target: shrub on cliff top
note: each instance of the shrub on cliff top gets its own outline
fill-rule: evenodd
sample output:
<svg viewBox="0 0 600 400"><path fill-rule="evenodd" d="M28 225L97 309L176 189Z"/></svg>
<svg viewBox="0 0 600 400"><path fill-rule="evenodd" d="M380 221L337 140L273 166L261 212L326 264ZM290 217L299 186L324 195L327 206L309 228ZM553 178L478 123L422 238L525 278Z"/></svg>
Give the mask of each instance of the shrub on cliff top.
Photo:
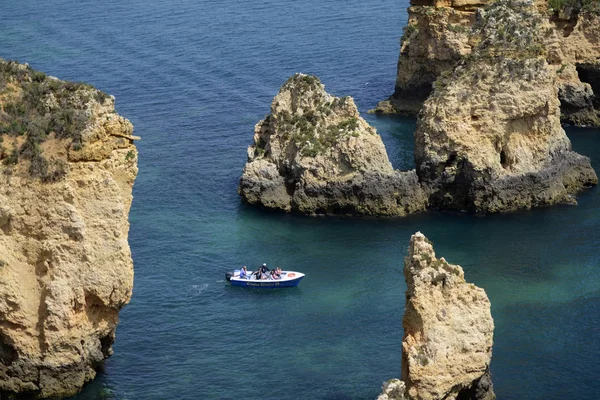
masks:
<svg viewBox="0 0 600 400"><path fill-rule="evenodd" d="M546 34L545 19L531 2L520 0L498 0L482 10L478 10L477 18L473 28L473 36L476 43L474 50L474 55L484 57L522 59L537 58L545 55L544 36Z"/></svg>
<svg viewBox="0 0 600 400"><path fill-rule="evenodd" d="M548 27L545 17L540 14L535 6L530 1L516 0L499 0L491 4L487 8L478 10L477 17L472 30L472 39L473 49L470 55L464 57L457 67L441 74L433 84L435 96L444 92L446 88L454 82L461 80L467 85L477 85L483 81L493 82L497 85L517 79L531 80L544 73L545 58L546 50L544 44L544 37Z"/></svg>
<svg viewBox="0 0 600 400"><path fill-rule="evenodd" d="M566 12L571 15L571 11L578 12L582 11L591 13L596 15L600 15L600 0L548 0L548 7L553 10L556 15L561 11Z"/></svg>
<svg viewBox="0 0 600 400"><path fill-rule="evenodd" d="M5 165L14 164L21 158L29 161L29 174L44 181L52 181L60 178L65 171L65 163L61 160L46 160L40 145L53 133L57 139L69 139L72 146L81 148L82 144L81 134L88 122L89 116L86 104L93 100L103 102L109 96L87 84L61 81L47 76L41 72L33 70L30 66L0 59L0 96L3 100L0 104L0 134L15 137L21 136L25 139L17 149L16 143L11 155L3 161Z"/></svg>

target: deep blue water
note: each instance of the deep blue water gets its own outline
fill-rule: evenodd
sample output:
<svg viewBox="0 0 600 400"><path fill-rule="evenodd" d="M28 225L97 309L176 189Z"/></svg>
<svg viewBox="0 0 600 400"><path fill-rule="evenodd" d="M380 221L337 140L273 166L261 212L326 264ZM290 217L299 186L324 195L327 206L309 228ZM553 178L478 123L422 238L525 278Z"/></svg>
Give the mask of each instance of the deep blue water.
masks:
<svg viewBox="0 0 600 400"><path fill-rule="evenodd" d="M107 361L105 371L75 399L375 399L383 381L399 375L405 286L401 272L409 236L420 229L434 241L438 254L463 266L467 279L486 289L491 300L496 326L492 371L498 399L596 399L600 390L600 254L600 191L595 188L581 195L579 207L562 206L512 214L483 217L435 212L403 219L311 218L264 212L241 204L235 191L255 123L266 115L272 98L289 75L299 71L317 74L334 95L352 95L363 113L392 92L407 1L317 1L145 0L65 1L3 0L0 27L0 57L22 61L59 78L88 82L117 97L117 110L132 121L143 140L138 143L140 172L134 188L130 240L136 270L133 300L121 313L114 356ZM242 264L254 265L264 262L307 273L299 288L281 291L249 291L225 286L223 271ZM414 119L365 116L379 131L397 168L411 168ZM600 172L600 130L569 129L575 149L591 157Z"/></svg>

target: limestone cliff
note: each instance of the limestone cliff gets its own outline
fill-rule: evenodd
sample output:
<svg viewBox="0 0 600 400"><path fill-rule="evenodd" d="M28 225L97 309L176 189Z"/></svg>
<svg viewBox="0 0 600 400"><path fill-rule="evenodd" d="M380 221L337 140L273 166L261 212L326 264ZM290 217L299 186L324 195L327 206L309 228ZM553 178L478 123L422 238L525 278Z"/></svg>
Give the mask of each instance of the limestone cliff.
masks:
<svg viewBox="0 0 600 400"><path fill-rule="evenodd" d="M422 233L418 232L411 237L403 273L407 284L405 313L403 319L404 336L402 346L402 381L394 380L387 382L379 400L439 400L466 399L491 400L495 398L489 370L492 352L494 323L491 314L489 300L484 290L465 281L463 269L459 266L450 264L443 258L437 259L432 245Z"/></svg>
<svg viewBox="0 0 600 400"><path fill-rule="evenodd" d="M338 98L327 93L319 80L315 77L297 73L287 81L273 100L270 114L255 126L254 143L248 150L248 160L239 184L238 192L246 202L271 208L313 214L403 215L425 209L427 198L418 182L415 171L406 172L394 171L388 159L384 145L376 131L361 118L352 98L348 97Z"/></svg>
<svg viewBox="0 0 600 400"><path fill-rule="evenodd" d="M557 83L559 98L561 102L561 120L580 126L600 126L600 2L589 0L569 0L561 2L567 6L556 10L550 9L545 12L549 15L551 29L547 35L545 41L548 51L547 60L557 71ZM543 9L544 2L538 6Z"/></svg>
<svg viewBox="0 0 600 400"><path fill-rule="evenodd" d="M492 0L411 0L411 5L408 9L409 19L402 38L397 70L397 74L394 94L388 99L380 102L373 111L377 113L394 113L412 115L417 115L423 103L428 97L431 92L433 83L441 73L450 70L465 56L471 53L471 43L469 43L470 30L476 16L475 10L487 4Z"/></svg>
<svg viewBox="0 0 600 400"><path fill-rule="evenodd" d="M480 13L473 32L474 50L452 72L443 74L436 82L435 90L423 106L415 135L415 156L419 178L432 190L430 201L434 207L451 208L476 212L497 212L557 203L573 203L575 194L583 188L597 183L597 178L587 158L572 152L570 142L560 124L560 115L555 69L547 63L544 42L549 23L529 2L499 0Z"/></svg>
<svg viewBox="0 0 600 400"><path fill-rule="evenodd" d="M432 90L433 84L442 73L450 71L465 57L470 55L474 43L472 30L477 18L477 10L489 6L493 0L412 0L408 11L409 19L403 35L398 63L395 91L390 98L379 103L373 111L379 113L395 113L416 115ZM559 72L555 82L560 100L562 121L578 125L600 125L600 57L600 3L595 0L570 0L556 1L537 0L533 3L549 24L543 25L543 43L548 50L544 54L550 66ZM527 23L526 18L519 18L521 22Z"/></svg>
<svg viewBox="0 0 600 400"><path fill-rule="evenodd" d="M87 85L60 81L23 65L0 60L0 240L0 395L19 393L34 398L72 395L95 376L95 370L112 351L119 311L131 298L133 279L133 267L128 241L128 214L132 199L132 188L137 172L137 153L133 140L131 123L114 112L114 99Z"/></svg>

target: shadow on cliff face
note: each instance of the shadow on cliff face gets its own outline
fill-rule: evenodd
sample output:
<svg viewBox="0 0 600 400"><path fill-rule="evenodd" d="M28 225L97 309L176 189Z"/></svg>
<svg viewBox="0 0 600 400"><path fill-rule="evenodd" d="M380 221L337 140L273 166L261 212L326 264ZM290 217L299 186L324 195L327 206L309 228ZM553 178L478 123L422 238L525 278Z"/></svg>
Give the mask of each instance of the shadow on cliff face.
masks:
<svg viewBox="0 0 600 400"><path fill-rule="evenodd" d="M18 353L11 344L7 343L5 337L0 332L0 362L6 366L10 366L12 363L18 359Z"/></svg>
<svg viewBox="0 0 600 400"><path fill-rule="evenodd" d="M576 67L577 72L581 81L585 83L589 83L592 88L594 95L593 101L595 108L600 107L600 64L583 63L581 64L577 64Z"/></svg>

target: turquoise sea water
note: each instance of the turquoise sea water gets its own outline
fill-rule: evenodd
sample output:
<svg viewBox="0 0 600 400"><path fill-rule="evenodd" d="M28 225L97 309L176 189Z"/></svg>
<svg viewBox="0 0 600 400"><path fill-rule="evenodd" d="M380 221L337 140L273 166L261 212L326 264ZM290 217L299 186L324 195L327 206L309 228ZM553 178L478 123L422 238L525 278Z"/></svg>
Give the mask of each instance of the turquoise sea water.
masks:
<svg viewBox="0 0 600 400"><path fill-rule="evenodd" d="M4 0L0 28L0 58L18 59L59 78L89 82L117 97L117 110L132 121L143 140L138 143L140 173L134 188L130 238L136 272L133 300L122 312L113 357L106 362L105 371L75 399L375 399L383 381L400 374L404 281L400 271L410 235L419 230L431 238L439 255L463 266L467 279L486 289L491 300L496 327L492 372L498 399L596 399L600 390L600 211L600 192L597 187L581 195L579 207L565 206L487 217L435 212L403 219L311 218L262 211L241 204L235 191L255 123L268 113L270 101L287 77L298 71L317 74L334 95L352 95L368 121L378 127L395 167L411 168L414 119L367 116L366 111L392 92L407 1L318 1L110 0L99 2ZM250 291L226 286L223 272L243 264L256 265L263 262L305 272L307 276L298 288L281 291ZM591 157L600 172L600 130L568 129L576 150Z"/></svg>

